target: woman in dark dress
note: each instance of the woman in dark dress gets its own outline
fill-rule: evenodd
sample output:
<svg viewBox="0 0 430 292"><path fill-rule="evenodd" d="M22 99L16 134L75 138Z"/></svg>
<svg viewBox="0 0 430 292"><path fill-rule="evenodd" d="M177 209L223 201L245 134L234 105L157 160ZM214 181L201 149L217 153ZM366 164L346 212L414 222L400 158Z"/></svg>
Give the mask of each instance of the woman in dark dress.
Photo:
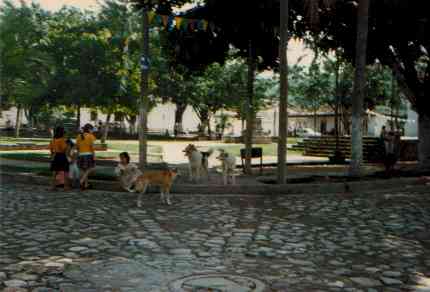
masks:
<svg viewBox="0 0 430 292"><path fill-rule="evenodd" d="M49 146L51 154L52 159L50 169L53 173L53 189L60 185L63 185L65 190L69 190L68 171L69 173L69 164L66 153L67 153L68 146L66 142L66 138L64 136L64 128L60 126L55 129L54 133L54 137Z"/></svg>

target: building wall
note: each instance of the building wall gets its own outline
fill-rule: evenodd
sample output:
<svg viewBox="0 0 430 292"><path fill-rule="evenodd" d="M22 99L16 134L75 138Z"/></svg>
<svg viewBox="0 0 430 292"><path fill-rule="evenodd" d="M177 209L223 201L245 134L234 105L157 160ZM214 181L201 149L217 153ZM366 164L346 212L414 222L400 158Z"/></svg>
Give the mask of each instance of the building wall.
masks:
<svg viewBox="0 0 430 292"><path fill-rule="evenodd" d="M16 123L17 108L13 107L5 111L1 111L0 120L0 127L6 127L6 126L8 123L9 120L10 124L10 125L14 127ZM21 111L21 124L26 124L27 122L27 120L23 111Z"/></svg>
<svg viewBox="0 0 430 292"><path fill-rule="evenodd" d="M418 116L416 112L412 110L410 103L408 101L408 111L407 109L408 117L408 121L405 126L405 136L410 137L417 137L418 135Z"/></svg>
<svg viewBox="0 0 430 292"><path fill-rule="evenodd" d="M170 102L165 104L161 104L156 107L149 113L148 120L148 125L149 129L173 132L174 125L175 105ZM263 131L274 136L278 136L278 123L279 117L277 108L273 107L258 113L257 117L261 118ZM372 136L379 136L382 125L388 125L388 118L380 115L376 116L368 115L368 128L367 135ZM298 117L291 115L288 120L290 132L300 127L314 129L314 116ZM186 109L183 118L183 127L185 131L196 131L200 122L197 115L191 106ZM417 114L409 106L408 111L408 119L405 126L405 136L417 137ZM87 123L97 125L99 121L106 122L106 114L98 112L95 120L91 119L91 110L84 108L81 111L81 126ZM17 109L13 107L6 111L1 111L0 122L0 127L5 127L9 119L11 126L15 126L16 116ZM230 122L232 125L225 133L240 136L243 130L241 121L233 118L236 115L232 112L224 111L224 113L231 116ZM317 126L316 131L321 133L321 122L325 120L327 132L333 131L335 125L334 116L317 116ZM129 129L129 125L125 119L121 124L122 128ZM216 117L211 118L211 127L215 130ZM22 124L28 123L23 112L22 113ZM215 116L219 115L222 112L218 112ZM114 116L110 120L114 122Z"/></svg>

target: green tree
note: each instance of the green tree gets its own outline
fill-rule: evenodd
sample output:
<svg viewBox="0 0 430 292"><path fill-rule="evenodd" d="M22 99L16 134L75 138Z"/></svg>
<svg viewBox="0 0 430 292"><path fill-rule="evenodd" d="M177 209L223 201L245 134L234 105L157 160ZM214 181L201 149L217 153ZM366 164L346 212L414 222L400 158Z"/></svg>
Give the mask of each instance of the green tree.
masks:
<svg viewBox="0 0 430 292"><path fill-rule="evenodd" d="M18 7L9 1L5 1L0 8L0 61L1 67L0 82L2 85L0 96L16 106L18 110L16 120L16 136L19 136L21 122L20 118L23 110L31 113L45 101L49 100L49 94L47 91L47 85L52 77L52 60L42 49L44 42L44 36L46 32L46 21L49 17L49 13L41 9L39 5L35 4L27 5L23 2ZM31 121L32 116L28 116Z"/></svg>

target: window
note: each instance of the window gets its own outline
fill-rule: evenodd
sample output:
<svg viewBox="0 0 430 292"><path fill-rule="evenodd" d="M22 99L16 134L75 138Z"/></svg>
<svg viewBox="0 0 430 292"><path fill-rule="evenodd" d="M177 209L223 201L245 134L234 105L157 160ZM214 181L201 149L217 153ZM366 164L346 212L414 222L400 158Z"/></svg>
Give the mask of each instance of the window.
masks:
<svg viewBox="0 0 430 292"><path fill-rule="evenodd" d="M116 122L122 122L124 119L124 117L122 113L118 113L118 112L114 114L114 118Z"/></svg>
<svg viewBox="0 0 430 292"><path fill-rule="evenodd" d="M90 112L90 117L91 121L97 121L98 119L98 112L93 110L93 111Z"/></svg>

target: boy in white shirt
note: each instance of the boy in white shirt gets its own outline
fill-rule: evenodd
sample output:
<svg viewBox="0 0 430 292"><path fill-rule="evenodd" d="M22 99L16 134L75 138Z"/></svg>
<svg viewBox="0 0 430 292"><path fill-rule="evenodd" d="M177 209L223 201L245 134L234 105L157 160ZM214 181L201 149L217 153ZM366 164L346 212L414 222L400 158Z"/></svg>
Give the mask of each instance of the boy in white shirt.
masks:
<svg viewBox="0 0 430 292"><path fill-rule="evenodd" d="M130 192L135 192L134 187L136 180L142 173L139 169L136 164L132 163L130 163L130 157L128 153L126 152L122 152L119 156L120 161L118 165L115 169L115 173L119 178L121 186L124 190L126 190Z"/></svg>

